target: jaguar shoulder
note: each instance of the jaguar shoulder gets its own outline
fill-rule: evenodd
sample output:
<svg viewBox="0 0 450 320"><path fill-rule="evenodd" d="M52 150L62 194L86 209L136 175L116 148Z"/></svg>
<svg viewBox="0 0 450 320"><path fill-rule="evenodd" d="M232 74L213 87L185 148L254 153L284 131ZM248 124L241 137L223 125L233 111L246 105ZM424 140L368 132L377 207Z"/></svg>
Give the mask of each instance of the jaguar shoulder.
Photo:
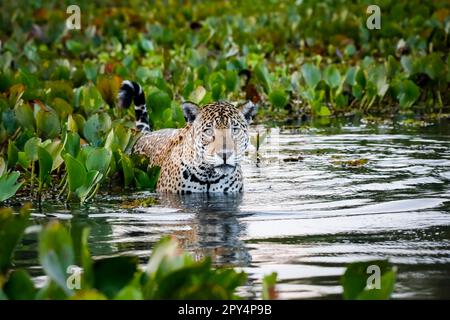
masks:
<svg viewBox="0 0 450 320"><path fill-rule="evenodd" d="M249 143L248 127L256 112L256 107L252 102L248 102L238 107L226 102L216 102L200 107L191 102L183 102L182 107L184 116L186 120L186 127L179 129L166 129L151 131L148 119L143 90L136 82L124 81L121 87L119 95L119 102L122 107L128 107L134 99L136 118L136 126L143 133L133 148L134 153L144 155L149 159L150 165L156 165L161 167L160 176L156 189L161 192L189 193L198 192L215 192L230 193L243 191L243 176L240 164Z"/></svg>

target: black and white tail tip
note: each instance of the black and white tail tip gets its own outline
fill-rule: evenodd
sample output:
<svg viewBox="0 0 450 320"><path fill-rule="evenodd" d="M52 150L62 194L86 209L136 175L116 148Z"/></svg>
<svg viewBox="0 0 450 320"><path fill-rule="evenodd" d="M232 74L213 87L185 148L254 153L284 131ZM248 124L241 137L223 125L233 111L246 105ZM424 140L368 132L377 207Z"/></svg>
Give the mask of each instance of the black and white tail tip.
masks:
<svg viewBox="0 0 450 320"><path fill-rule="evenodd" d="M150 131L150 128L145 100L145 96L141 86L135 82L127 80L122 82L118 97L119 101L119 106L123 108L128 108L133 100L135 107L136 126L139 131L148 132Z"/></svg>

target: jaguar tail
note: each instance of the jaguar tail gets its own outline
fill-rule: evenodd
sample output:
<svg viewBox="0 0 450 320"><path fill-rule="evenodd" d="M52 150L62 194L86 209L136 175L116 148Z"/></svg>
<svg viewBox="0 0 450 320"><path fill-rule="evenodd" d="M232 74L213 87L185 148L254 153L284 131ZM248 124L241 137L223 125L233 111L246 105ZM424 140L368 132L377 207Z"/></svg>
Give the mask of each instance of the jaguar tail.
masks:
<svg viewBox="0 0 450 320"><path fill-rule="evenodd" d="M144 132L151 132L148 116L144 93L141 86L137 83L129 80L124 80L121 85L118 97L119 101L119 106L123 108L128 108L133 100L135 107L136 126L139 131Z"/></svg>

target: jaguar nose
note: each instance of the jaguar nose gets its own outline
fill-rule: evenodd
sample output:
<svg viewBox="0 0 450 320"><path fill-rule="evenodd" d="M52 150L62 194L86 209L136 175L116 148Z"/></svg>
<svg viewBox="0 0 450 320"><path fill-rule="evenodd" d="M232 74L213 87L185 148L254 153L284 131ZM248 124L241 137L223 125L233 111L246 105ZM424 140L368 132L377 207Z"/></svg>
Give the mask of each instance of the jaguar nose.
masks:
<svg viewBox="0 0 450 320"><path fill-rule="evenodd" d="M232 156L233 152L231 151L224 150L216 153L218 157L222 159L225 165L226 163L226 161Z"/></svg>

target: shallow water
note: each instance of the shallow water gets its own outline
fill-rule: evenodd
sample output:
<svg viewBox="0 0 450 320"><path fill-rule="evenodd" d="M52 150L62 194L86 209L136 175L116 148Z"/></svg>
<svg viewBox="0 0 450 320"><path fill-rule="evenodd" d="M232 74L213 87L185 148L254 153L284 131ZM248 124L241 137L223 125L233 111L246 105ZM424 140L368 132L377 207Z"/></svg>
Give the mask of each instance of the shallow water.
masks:
<svg viewBox="0 0 450 320"><path fill-rule="evenodd" d="M56 217L70 223L83 223L91 226L90 247L94 256L138 255L145 264L155 242L163 235L175 235L186 249L198 256L211 255L216 265L236 266L250 273L249 285L240 290L241 295L251 298L259 297L259 283L263 275L274 271L278 272L278 291L281 299L316 298L341 298L340 279L347 263L371 259L387 258L398 267L398 277L393 298L450 298L450 130L448 124L413 130L390 127L345 126L308 130L270 129L266 142L262 144L260 163L256 164L254 149L242 167L245 173L245 193L238 196L189 195L185 196L157 196L158 204L152 207L124 208L123 203L132 199L156 196L145 192L133 193L117 196L98 196L96 203L88 207L67 209L57 204L46 204L41 212L35 211L32 218L38 225ZM16 265L27 267L39 283L42 279L42 270L37 266L35 234L27 234L16 256ZM360 168L345 168L335 162L349 159L367 159L368 163Z"/></svg>

